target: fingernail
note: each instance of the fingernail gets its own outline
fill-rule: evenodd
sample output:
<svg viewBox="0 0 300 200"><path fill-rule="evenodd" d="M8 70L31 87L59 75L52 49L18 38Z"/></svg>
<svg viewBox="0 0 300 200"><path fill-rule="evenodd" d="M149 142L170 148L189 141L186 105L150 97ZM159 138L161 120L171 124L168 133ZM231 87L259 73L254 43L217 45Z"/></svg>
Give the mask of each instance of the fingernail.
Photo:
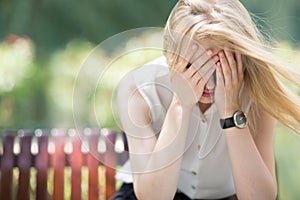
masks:
<svg viewBox="0 0 300 200"><path fill-rule="evenodd" d="M215 55L213 59L216 61L220 60L219 59L219 56L216 55L216 57Z"/></svg>
<svg viewBox="0 0 300 200"><path fill-rule="evenodd" d="M194 51L197 47L197 45L195 44L194 45L193 43L192 48Z"/></svg>
<svg viewBox="0 0 300 200"><path fill-rule="evenodd" d="M207 53L209 56L212 55L213 52L210 50L208 50Z"/></svg>

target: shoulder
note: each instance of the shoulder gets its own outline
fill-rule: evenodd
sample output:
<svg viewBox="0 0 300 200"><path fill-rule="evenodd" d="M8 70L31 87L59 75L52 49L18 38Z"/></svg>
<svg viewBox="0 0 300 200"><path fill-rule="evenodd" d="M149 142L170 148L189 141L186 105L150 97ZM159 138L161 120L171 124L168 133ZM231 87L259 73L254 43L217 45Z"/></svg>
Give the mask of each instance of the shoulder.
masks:
<svg viewBox="0 0 300 200"><path fill-rule="evenodd" d="M120 81L116 89L115 96L115 101L117 108L118 116L124 129L126 125L128 128L135 125L144 126L151 124L152 117L150 108L152 101L149 102L149 99L152 99L156 94L152 92L157 89L154 87L147 87L154 82L156 78L158 73L160 73L159 66L164 63L164 58L160 57L133 70L125 75Z"/></svg>
<svg viewBox="0 0 300 200"><path fill-rule="evenodd" d="M135 119L135 121L140 123L149 125L151 120L153 127L158 128L160 127L162 122L165 115L165 110L169 105L172 98L172 92L170 81L169 70L165 57L160 57L147 63L142 66L135 69L122 78L118 85L116 95L116 101L121 121L123 116L123 121L126 121L126 118Z"/></svg>
<svg viewBox="0 0 300 200"><path fill-rule="evenodd" d="M116 102L119 114L121 121L127 121L124 119L131 119L136 122L140 119L147 121L150 120L145 118L147 113L149 112L149 107L137 88L137 86L131 74L127 74L119 83L116 93Z"/></svg>
<svg viewBox="0 0 300 200"><path fill-rule="evenodd" d="M166 64L166 60L164 56L161 56L131 71L122 78L118 84L117 89L117 94L122 96L127 95L138 90L140 85L146 84L150 82L155 81L157 77L158 78L168 74L168 69Z"/></svg>
<svg viewBox="0 0 300 200"><path fill-rule="evenodd" d="M128 96L129 93L131 93L137 89L136 85L132 76L131 73L128 73L119 81L116 92L117 96L117 101L121 98L125 96Z"/></svg>
<svg viewBox="0 0 300 200"><path fill-rule="evenodd" d="M139 67L135 69L131 72L133 78L137 85L140 85L144 83L156 81L154 80L158 78L169 74L169 70L168 66L166 62L166 58L163 56L161 56L151 61L146 63L140 67Z"/></svg>

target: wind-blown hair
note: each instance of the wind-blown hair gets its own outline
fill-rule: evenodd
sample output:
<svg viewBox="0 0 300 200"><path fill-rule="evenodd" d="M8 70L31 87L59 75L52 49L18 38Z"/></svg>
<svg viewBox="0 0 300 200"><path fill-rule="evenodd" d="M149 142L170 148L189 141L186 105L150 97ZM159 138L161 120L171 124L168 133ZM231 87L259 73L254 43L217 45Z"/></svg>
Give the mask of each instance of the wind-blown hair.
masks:
<svg viewBox="0 0 300 200"><path fill-rule="evenodd" d="M300 74L281 61L271 53L272 48L267 45L248 12L238 0L179 0L172 11L166 24L164 34L164 53L169 64L171 59L176 63L178 59L178 55L169 53L169 51L177 52L178 45L181 41L172 33L176 32L194 39L194 40L209 39L213 45L222 48L226 45L231 49L235 51L241 52L245 69L244 76L244 86L240 96L240 104L245 111L248 103L250 106L248 114L251 134L255 133L255 126L260 119L257 111L262 110L268 113L280 122L300 135L300 98L283 85L281 79L283 77L300 88ZM247 99L251 99L249 103Z"/></svg>

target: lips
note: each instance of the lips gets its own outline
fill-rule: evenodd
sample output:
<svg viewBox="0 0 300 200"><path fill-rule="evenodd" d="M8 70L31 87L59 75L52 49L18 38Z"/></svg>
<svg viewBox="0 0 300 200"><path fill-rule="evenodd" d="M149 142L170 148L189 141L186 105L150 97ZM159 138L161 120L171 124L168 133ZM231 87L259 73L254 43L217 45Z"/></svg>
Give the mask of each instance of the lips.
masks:
<svg viewBox="0 0 300 200"><path fill-rule="evenodd" d="M206 97L210 97L214 95L214 91L209 91L205 90L202 95L202 96Z"/></svg>

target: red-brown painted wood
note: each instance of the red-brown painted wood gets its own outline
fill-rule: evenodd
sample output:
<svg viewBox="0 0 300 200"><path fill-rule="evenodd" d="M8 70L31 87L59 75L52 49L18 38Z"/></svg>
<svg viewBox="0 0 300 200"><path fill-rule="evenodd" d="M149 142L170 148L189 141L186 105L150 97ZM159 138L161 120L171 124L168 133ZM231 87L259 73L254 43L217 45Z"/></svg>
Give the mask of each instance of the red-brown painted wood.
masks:
<svg viewBox="0 0 300 200"><path fill-rule="evenodd" d="M80 200L81 198L81 171L83 162L83 158L81 148L81 142L82 142L80 138L77 134L80 134L76 132L76 134L72 136L71 137L72 142L73 150L70 156L70 164L72 172L71 173L71 200Z"/></svg>
<svg viewBox="0 0 300 200"><path fill-rule="evenodd" d="M48 199L47 184L47 178L48 164L49 166L48 159L49 159L48 154L48 141L49 131L44 130L39 132L42 134L38 136L38 153L35 160L35 166L37 174L36 175L36 200L41 200Z"/></svg>
<svg viewBox="0 0 300 200"><path fill-rule="evenodd" d="M81 177L83 164L88 167L88 200L98 200L100 197L100 190L105 189L105 198L108 199L115 193L115 170L117 165L122 164L128 157L127 146L125 142L125 151L120 154L115 153L116 132L105 129L101 138L105 140L106 146L106 152L100 154L97 149L100 134L100 130L91 128L89 133L84 136L88 139L89 147L89 153L81 153L82 140L76 135L72 137L73 151L70 155L65 153L64 148L67 139L66 130L56 130L50 134L50 131L44 130L40 130L34 134L38 141L38 155L32 155L31 148L31 143L34 133L28 131L20 132L21 150L20 155L14 155L13 148L16 131L8 131L2 132L3 153L0 157L1 176L0 183L0 199L10 200L15 196L19 199L29 199L30 167L35 167L36 171L36 200L42 200L51 198L60 200L64 199L64 170L66 166L70 166L72 171L71 178L71 199L81 199L82 194L81 187L82 182ZM53 168L54 173L53 184L53 194L48 194L47 187L47 173L49 168ZM19 168L20 171L17 186L17 193L13 195L13 178L12 174L14 166ZM105 167L106 183L105 188L100 188L99 181L99 173L98 171L101 164ZM55 153L50 155L48 152L48 142L50 139L54 142L55 148Z"/></svg>
<svg viewBox="0 0 300 200"><path fill-rule="evenodd" d="M97 130L92 130L92 132L88 139L89 143L89 148L90 150L87 156L88 177L88 200L98 200L99 198L99 191L100 193L99 185L98 176L99 178L98 168L100 163L99 160L99 155L97 151L97 147L99 136L99 131Z"/></svg>
<svg viewBox="0 0 300 200"><path fill-rule="evenodd" d="M32 158L30 150L33 133L32 131L25 131L21 130L19 133L21 149L20 153L18 157L19 175L18 191L17 195L17 199L20 200L29 200L30 198L29 193L30 173L30 169L32 161Z"/></svg>
<svg viewBox="0 0 300 200"><path fill-rule="evenodd" d="M57 130L52 132L52 136L55 144L55 152L52 156L52 166L54 171L53 186L53 200L63 200L64 198L64 178L65 158L64 150L65 136L65 131L61 130Z"/></svg>
<svg viewBox="0 0 300 200"><path fill-rule="evenodd" d="M114 194L116 190L115 187L116 184L115 179L115 173L117 157L115 151L114 147L116 139L116 133L112 131L109 131L107 135L105 136L106 148L107 148L104 157L105 167L106 187L105 185L106 191L106 199L110 199Z"/></svg>
<svg viewBox="0 0 300 200"><path fill-rule="evenodd" d="M11 200L12 198L12 172L14 164L14 157L13 150L14 138L16 134L16 132L12 131L6 131L2 133L3 139L2 137L3 149L3 153L1 161L1 178L0 195L0 199Z"/></svg>

